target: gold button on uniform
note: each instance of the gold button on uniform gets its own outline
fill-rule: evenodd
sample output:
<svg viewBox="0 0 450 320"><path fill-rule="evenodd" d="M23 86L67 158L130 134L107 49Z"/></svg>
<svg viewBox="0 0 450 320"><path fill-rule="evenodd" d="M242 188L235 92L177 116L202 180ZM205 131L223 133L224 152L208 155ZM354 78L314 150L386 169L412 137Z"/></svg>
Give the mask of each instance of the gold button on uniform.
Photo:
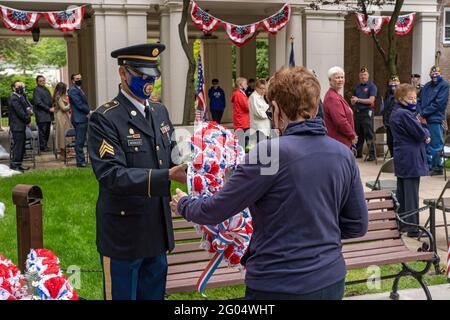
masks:
<svg viewBox="0 0 450 320"><path fill-rule="evenodd" d="M121 211L120 213L123 217L125 215L125 211Z"/></svg>
<svg viewBox="0 0 450 320"><path fill-rule="evenodd" d="M131 110L131 115L134 116L138 115L137 114L137 112L133 110L132 112Z"/></svg>
<svg viewBox="0 0 450 320"><path fill-rule="evenodd" d="M135 133L133 129L130 128L129 130L129 134L133 135Z"/></svg>
<svg viewBox="0 0 450 320"><path fill-rule="evenodd" d="M163 161L161 160L159 160L160 167L161 166L163 165Z"/></svg>
<svg viewBox="0 0 450 320"><path fill-rule="evenodd" d="M157 145L156 148L157 151L161 150L160 149L159 145Z"/></svg>
<svg viewBox="0 0 450 320"><path fill-rule="evenodd" d="M140 149L137 147L135 147L134 150L137 151Z"/></svg>

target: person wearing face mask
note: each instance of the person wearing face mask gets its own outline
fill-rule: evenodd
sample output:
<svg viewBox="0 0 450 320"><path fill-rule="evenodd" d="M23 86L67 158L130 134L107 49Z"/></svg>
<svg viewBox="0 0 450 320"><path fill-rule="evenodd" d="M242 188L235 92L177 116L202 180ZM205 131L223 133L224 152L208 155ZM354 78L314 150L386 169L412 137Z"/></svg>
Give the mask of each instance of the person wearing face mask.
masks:
<svg viewBox="0 0 450 320"><path fill-rule="evenodd" d="M10 132L11 132L13 141L11 151L12 155L10 165L10 169L23 172L30 169L21 165L25 154L26 130L27 125L32 121L28 109L30 105L26 99L24 93L24 84L19 81L15 81L11 87L13 91L9 100L9 120Z"/></svg>
<svg viewBox="0 0 450 320"><path fill-rule="evenodd" d="M354 128L353 111L341 94L345 84L345 73L343 69L336 66L328 70L328 76L330 84L330 88L326 94L324 100L324 119L327 129L328 136L339 141L351 149L352 144L356 144L358 139Z"/></svg>
<svg viewBox="0 0 450 320"><path fill-rule="evenodd" d="M430 132L421 124L416 115L416 109L417 101L416 88L409 84L401 84L395 92L395 98L397 102L390 116L389 125L391 129L394 141L394 158L395 174L397 177L397 190L396 194L400 205L399 214L419 209L419 192L420 176L428 176L428 169L426 156L425 145L430 143ZM416 238L419 234L419 230L412 226L407 229L407 236ZM419 213L413 215L405 218L407 222L418 225L419 223Z"/></svg>
<svg viewBox="0 0 450 320"><path fill-rule="evenodd" d="M99 183L99 193L96 210L97 226L97 247L101 260L104 278L104 291L105 299L122 300L164 300L168 267L166 253L174 248L174 239L170 207L170 180L186 183L186 174L184 165L174 166L171 156L175 143L171 141L174 130L165 106L150 99L156 79L160 76L157 58L166 47L161 43L137 45L116 50L111 53L112 57L118 59L120 80L119 93L114 99L96 109L89 121L88 147L93 169Z"/></svg>
<svg viewBox="0 0 450 320"><path fill-rule="evenodd" d="M86 164L84 151L84 147L86 139L86 135L88 126L88 117L92 112L90 107L88 104L87 97L85 93L81 88L82 84L82 77L80 73L72 74L71 79L73 85L70 88L68 92L70 106L72 112L71 117L71 121L73 126L75 130L75 145L76 159L77 167L86 167Z"/></svg>
<svg viewBox="0 0 450 320"><path fill-rule="evenodd" d="M255 91L250 95L249 100L249 110L251 129L255 131L256 137L256 144L260 141L269 137L271 132L271 124L266 112L269 108L269 104L265 101L264 97L267 91L267 85L265 79L260 79L256 81Z"/></svg>
<svg viewBox="0 0 450 320"><path fill-rule="evenodd" d="M420 98L417 105L417 113L421 122L427 126L431 136L431 143L426 146L427 157L430 175L443 175L443 159L439 156L444 144L443 139L443 135L442 124L445 119L445 114L447 106L449 94L449 85L447 81L442 78L441 71L439 66L433 66L430 71L431 81L426 84L421 91Z"/></svg>
<svg viewBox="0 0 450 320"><path fill-rule="evenodd" d="M39 137L40 150L44 152L49 151L48 142L50 134L51 123L54 119L54 108L52 105L53 101L52 96L50 92L46 86L46 80L44 76L38 75L36 78L36 83L37 85L33 92L34 114L35 114L36 122L38 127Z"/></svg>
<svg viewBox="0 0 450 320"><path fill-rule="evenodd" d="M393 139L391 130L389 124L389 120L393 109L396 104L395 97L395 93L400 83L398 76L395 75L390 78L388 88L385 95L383 102L384 107L383 116L383 123L386 129L387 143L389 151L391 157L394 157Z"/></svg>
<svg viewBox="0 0 450 320"><path fill-rule="evenodd" d="M178 189L171 203L171 208L189 221L202 224L214 225L223 221L249 206L251 212L254 230L249 247L241 262L246 267L246 299L310 299L337 300L343 298L346 268L341 249L341 239L361 237L368 231L368 212L358 167L351 151L343 144L327 136L322 119L317 119L320 85L316 77L304 67L293 67L280 69L269 81L268 98L271 103L273 124L281 133L281 137L262 141L251 150L244 163L239 165L222 189L209 198L197 198L187 195ZM259 159L260 147L265 152L271 150L270 164L263 164ZM274 164L279 170L263 171Z"/></svg>

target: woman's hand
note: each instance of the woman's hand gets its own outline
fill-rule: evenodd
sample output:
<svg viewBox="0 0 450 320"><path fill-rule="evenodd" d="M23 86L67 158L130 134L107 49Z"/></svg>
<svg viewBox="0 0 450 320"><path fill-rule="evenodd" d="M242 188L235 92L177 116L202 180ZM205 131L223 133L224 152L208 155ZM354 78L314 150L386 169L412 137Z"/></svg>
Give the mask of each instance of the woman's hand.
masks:
<svg viewBox="0 0 450 320"><path fill-rule="evenodd" d="M171 212L177 214L179 214L177 208L178 203L180 199L186 196L187 196L187 194L179 189L177 187L176 192L176 196L175 194L172 198L172 200L170 203Z"/></svg>
<svg viewBox="0 0 450 320"><path fill-rule="evenodd" d="M429 137L428 136L425 140L425 143L428 144L431 142L431 138Z"/></svg>

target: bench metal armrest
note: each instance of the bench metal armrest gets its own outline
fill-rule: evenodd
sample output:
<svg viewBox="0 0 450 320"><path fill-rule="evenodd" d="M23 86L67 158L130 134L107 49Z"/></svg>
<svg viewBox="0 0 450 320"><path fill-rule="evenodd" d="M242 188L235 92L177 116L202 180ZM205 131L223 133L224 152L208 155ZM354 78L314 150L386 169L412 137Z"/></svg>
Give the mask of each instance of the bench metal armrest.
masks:
<svg viewBox="0 0 450 320"><path fill-rule="evenodd" d="M427 230L427 229L420 225L411 223L405 221L400 217L398 213L396 213L396 218L399 223L399 231L402 231L404 228L409 227L416 227L422 231L429 239L430 240L429 249L428 251L433 252L434 252L433 247L434 249L434 244L435 240L433 236L430 231Z"/></svg>

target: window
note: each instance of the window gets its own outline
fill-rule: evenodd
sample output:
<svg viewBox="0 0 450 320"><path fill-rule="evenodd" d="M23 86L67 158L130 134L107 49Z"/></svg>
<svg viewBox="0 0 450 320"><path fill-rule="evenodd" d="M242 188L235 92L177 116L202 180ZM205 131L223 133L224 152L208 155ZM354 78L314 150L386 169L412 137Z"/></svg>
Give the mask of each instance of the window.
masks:
<svg viewBox="0 0 450 320"><path fill-rule="evenodd" d="M445 12L444 19L444 43L450 44L450 8L445 8L444 14Z"/></svg>

